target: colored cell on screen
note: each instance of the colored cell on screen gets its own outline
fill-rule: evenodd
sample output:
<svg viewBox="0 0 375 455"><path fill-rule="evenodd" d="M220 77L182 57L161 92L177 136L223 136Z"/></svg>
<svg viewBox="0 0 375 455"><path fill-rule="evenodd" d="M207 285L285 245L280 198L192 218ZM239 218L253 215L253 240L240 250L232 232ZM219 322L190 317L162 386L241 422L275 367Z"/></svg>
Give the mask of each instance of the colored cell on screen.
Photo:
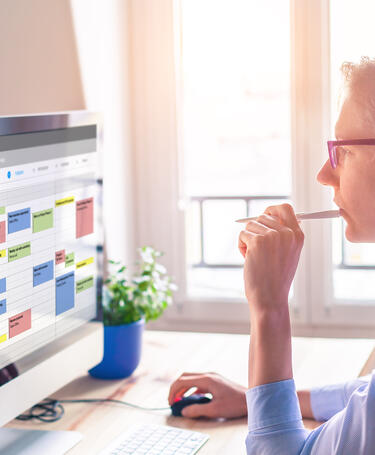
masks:
<svg viewBox="0 0 375 455"><path fill-rule="evenodd" d="M93 287L94 282L94 278L93 276L89 276L89 277L77 281L76 286L76 293L79 293Z"/></svg>
<svg viewBox="0 0 375 455"><path fill-rule="evenodd" d="M8 262L11 262L18 259L21 259L31 254L31 243L29 242L25 242L25 243L11 247L8 250ZM0 253L0 257L2 257L1 252Z"/></svg>
<svg viewBox="0 0 375 455"><path fill-rule="evenodd" d="M86 259L82 261L81 261L76 264L76 269L78 269L90 264L92 264L94 262L94 258L92 257Z"/></svg>
<svg viewBox="0 0 375 455"><path fill-rule="evenodd" d="M55 261L51 260L33 267L33 287L40 285L44 283L53 279L54 275L54 262Z"/></svg>
<svg viewBox="0 0 375 455"><path fill-rule="evenodd" d="M75 257L75 255L73 251L72 253L66 254L65 259L65 267L69 267L73 265L74 265Z"/></svg>
<svg viewBox="0 0 375 455"><path fill-rule="evenodd" d="M58 200L55 201L55 207L60 207L74 202L74 197L69 197L65 198Z"/></svg>
<svg viewBox="0 0 375 455"><path fill-rule="evenodd" d="M0 293L2 293L6 292L6 279L5 277L0 279Z"/></svg>
<svg viewBox="0 0 375 455"><path fill-rule="evenodd" d="M56 277L55 283L56 291L56 316L74 307L75 282L75 278L74 271L66 274Z"/></svg>
<svg viewBox="0 0 375 455"><path fill-rule="evenodd" d="M30 228L31 224L30 208L24 208L16 211L8 212L8 234L10 234L26 229Z"/></svg>
<svg viewBox="0 0 375 455"><path fill-rule="evenodd" d="M6 240L6 221L1 221L0 224L0 243L4 243Z"/></svg>
<svg viewBox="0 0 375 455"><path fill-rule="evenodd" d="M6 305L6 299L2 299L1 301L0 299L0 315L4 314L7 310Z"/></svg>
<svg viewBox="0 0 375 455"><path fill-rule="evenodd" d="M22 333L31 328L31 309L29 309L25 311L14 316L10 318L9 319L9 338L12 338Z"/></svg>
<svg viewBox="0 0 375 455"><path fill-rule="evenodd" d="M94 229L94 198L92 197L78 201L77 200L76 207L76 238L79 238L89 234L92 234Z"/></svg>
<svg viewBox="0 0 375 455"><path fill-rule="evenodd" d="M49 209L48 209L33 213L33 233L41 232L41 231L52 228L53 226L53 209L51 208Z"/></svg>
<svg viewBox="0 0 375 455"><path fill-rule="evenodd" d="M64 263L66 258L65 254L65 250L60 250L55 253L55 264L57 265L61 263Z"/></svg>

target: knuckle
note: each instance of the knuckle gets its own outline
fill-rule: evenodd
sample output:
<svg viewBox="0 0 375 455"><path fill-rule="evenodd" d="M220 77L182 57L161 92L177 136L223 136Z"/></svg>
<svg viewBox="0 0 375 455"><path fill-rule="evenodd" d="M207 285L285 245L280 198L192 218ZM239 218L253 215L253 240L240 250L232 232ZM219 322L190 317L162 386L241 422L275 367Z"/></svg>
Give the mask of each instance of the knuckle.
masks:
<svg viewBox="0 0 375 455"><path fill-rule="evenodd" d="M285 209L291 211L293 211L293 209L290 203L283 203L281 206Z"/></svg>
<svg viewBox="0 0 375 455"><path fill-rule="evenodd" d="M253 242L255 247L262 247L264 244L264 237L260 235L259 235L255 237L254 236Z"/></svg>
<svg viewBox="0 0 375 455"><path fill-rule="evenodd" d="M257 221L261 222L265 222L269 220L270 216L264 213L260 215L257 219Z"/></svg>
<svg viewBox="0 0 375 455"><path fill-rule="evenodd" d="M246 230L242 230L240 234L240 238L242 238L242 240L245 244L246 243L250 240L251 236L250 232Z"/></svg>
<svg viewBox="0 0 375 455"><path fill-rule="evenodd" d="M270 238L272 240L278 240L279 236L279 233L275 230L269 230L267 233L268 238Z"/></svg>
<svg viewBox="0 0 375 455"><path fill-rule="evenodd" d="M254 226L255 224L256 226L256 221L260 218L257 218L257 220L251 220L246 224L246 228L244 229L248 230L252 229Z"/></svg>
<svg viewBox="0 0 375 455"><path fill-rule="evenodd" d="M288 228L284 228L281 232L282 232L282 235L287 239L291 239L289 240L293 239L295 234L294 233L292 229Z"/></svg>
<svg viewBox="0 0 375 455"><path fill-rule="evenodd" d="M301 241L299 242L304 242L305 235L303 231L301 230L300 230L296 232L296 236L297 240Z"/></svg>

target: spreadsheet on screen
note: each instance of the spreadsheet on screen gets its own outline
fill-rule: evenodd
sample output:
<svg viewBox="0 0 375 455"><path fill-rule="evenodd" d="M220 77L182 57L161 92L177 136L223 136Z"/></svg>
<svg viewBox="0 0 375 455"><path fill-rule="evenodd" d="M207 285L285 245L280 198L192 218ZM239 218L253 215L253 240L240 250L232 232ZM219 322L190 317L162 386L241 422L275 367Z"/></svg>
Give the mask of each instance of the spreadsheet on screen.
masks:
<svg viewBox="0 0 375 455"><path fill-rule="evenodd" d="M16 361L27 354L72 330L96 315L96 285L98 277L97 252L97 213L96 206L98 201L96 131L95 124L75 127L4 136L0 136L0 368Z"/></svg>

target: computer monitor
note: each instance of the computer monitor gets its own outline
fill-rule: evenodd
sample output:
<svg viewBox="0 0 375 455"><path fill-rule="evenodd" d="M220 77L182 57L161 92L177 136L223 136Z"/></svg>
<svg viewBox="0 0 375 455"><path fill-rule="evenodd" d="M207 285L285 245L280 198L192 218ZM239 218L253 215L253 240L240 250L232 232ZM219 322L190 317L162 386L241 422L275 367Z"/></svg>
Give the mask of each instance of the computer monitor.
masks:
<svg viewBox="0 0 375 455"><path fill-rule="evenodd" d="M97 115L85 112L72 112L56 114L0 117L0 383L0 425L4 425L23 411L55 391L78 375L86 372L102 359L103 339L101 324L96 322L101 293L102 271L101 257L102 251L101 190L99 141L100 137L100 123Z"/></svg>

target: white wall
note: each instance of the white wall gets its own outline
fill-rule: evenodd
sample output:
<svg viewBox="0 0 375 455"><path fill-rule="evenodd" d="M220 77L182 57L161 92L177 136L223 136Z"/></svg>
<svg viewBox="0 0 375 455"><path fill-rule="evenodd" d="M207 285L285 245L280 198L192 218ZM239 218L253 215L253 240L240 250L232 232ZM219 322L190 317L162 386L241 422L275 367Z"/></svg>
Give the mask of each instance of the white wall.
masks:
<svg viewBox="0 0 375 455"><path fill-rule="evenodd" d="M85 105L81 81L69 0L1 0L0 5L0 115L20 114L79 109L83 109Z"/></svg>
<svg viewBox="0 0 375 455"><path fill-rule="evenodd" d="M104 128L104 149L103 164L104 186L104 217L106 225L106 241L108 258L121 259L128 264L134 263L135 254L133 212L133 170L130 112L129 67L129 2L125 0L71 0L87 108L91 110L102 112Z"/></svg>
<svg viewBox="0 0 375 455"><path fill-rule="evenodd" d="M0 0L0 115L22 114L84 109L102 112L104 124L103 173L104 179L104 211L107 251L109 257L132 263L134 259L132 188L132 169L129 108L128 33L128 0Z"/></svg>

